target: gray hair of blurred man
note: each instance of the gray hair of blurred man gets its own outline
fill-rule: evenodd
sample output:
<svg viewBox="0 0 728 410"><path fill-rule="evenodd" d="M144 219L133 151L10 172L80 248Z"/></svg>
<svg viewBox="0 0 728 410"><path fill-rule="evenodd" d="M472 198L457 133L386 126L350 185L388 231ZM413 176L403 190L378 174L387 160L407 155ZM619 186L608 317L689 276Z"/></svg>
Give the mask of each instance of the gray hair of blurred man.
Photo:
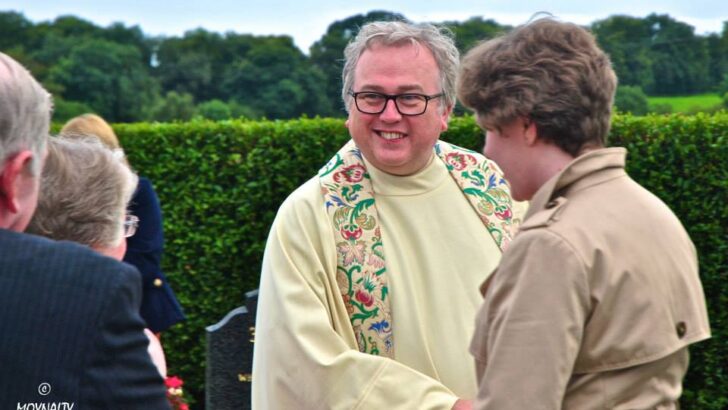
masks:
<svg viewBox="0 0 728 410"><path fill-rule="evenodd" d="M36 175L40 172L41 160L49 134L50 121L52 109L52 100L50 95L32 76L24 67L7 55L0 52L0 165L4 164L9 157L25 149L29 149L35 154L31 171Z"/></svg>
<svg viewBox="0 0 728 410"><path fill-rule="evenodd" d="M449 29L426 23L415 24L402 21L385 21L368 23L362 27L357 35L347 46L344 51L345 62L342 73L343 86L341 95L348 113L353 98L347 93L353 90L356 66L362 53L373 45L397 46L408 44L427 47L432 53L438 66L441 87L446 105L440 104L441 109L454 106L456 98L456 79L459 63L459 52L454 43L452 33Z"/></svg>
<svg viewBox="0 0 728 410"><path fill-rule="evenodd" d="M138 183L138 176L123 162L123 152L119 150L111 150L95 137L90 136L86 139L58 137L50 138L48 144L48 154L42 174L38 206L26 232L48 237L57 240L69 240L96 248L106 248L118 246L124 238L123 231L123 222L128 204Z"/></svg>

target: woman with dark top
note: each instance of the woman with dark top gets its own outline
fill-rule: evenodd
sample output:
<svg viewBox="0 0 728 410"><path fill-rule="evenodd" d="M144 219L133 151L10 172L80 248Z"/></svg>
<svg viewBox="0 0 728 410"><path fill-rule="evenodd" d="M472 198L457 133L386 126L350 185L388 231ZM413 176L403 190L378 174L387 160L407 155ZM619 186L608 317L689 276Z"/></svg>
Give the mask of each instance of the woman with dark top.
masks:
<svg viewBox="0 0 728 410"><path fill-rule="evenodd" d="M140 224L136 234L127 239L127 251L123 260L135 266L143 274L144 294L140 311L141 315L146 321L148 326L153 332L158 333L185 319L182 310L173 292L160 268L164 240L163 235L161 210L159 200L148 178L140 177L138 186L129 205L130 213L140 218Z"/></svg>
<svg viewBox="0 0 728 410"><path fill-rule="evenodd" d="M183 311L163 272L160 264L163 251L163 240L162 216L159 201L150 181L140 176L138 186L129 205L129 212L139 217L140 222L136 235L127 239L127 250L123 260L137 268L142 275L143 285L143 297L140 312L148 327L157 335L185 318ZM71 138L81 135L95 135L108 147L114 149L121 148L113 129L100 117L94 114L85 114L74 118L65 124L61 131L61 135Z"/></svg>

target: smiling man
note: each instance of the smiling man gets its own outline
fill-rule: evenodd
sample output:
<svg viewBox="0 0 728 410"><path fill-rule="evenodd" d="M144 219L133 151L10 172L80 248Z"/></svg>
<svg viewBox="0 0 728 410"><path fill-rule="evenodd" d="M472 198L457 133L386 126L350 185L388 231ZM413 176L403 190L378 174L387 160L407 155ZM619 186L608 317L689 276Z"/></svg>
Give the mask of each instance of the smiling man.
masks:
<svg viewBox="0 0 728 410"><path fill-rule="evenodd" d="M391 21L366 24L345 50L342 97L350 116L346 122L352 138L314 177L294 192L281 206L268 238L261 279L253 372L253 406L258 409L289 408L436 409L467 408L477 389L473 367L467 352L467 342L473 331L472 319L481 300L477 287L498 261L515 228L509 190L498 169L481 155L438 141L454 105L458 52L449 36L434 26Z"/></svg>

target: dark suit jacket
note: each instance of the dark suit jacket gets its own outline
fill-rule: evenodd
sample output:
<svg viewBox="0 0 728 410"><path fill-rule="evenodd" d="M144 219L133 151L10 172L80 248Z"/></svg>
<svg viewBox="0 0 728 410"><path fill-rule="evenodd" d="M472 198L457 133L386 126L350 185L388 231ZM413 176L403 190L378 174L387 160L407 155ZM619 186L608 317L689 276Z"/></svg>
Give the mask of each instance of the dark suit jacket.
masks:
<svg viewBox="0 0 728 410"><path fill-rule="evenodd" d="M138 313L141 296L140 276L132 267L70 242L54 242L47 239L0 229L0 409L22 408L25 403L56 403L57 408L63 408L60 403L74 404L74 409L169 409L162 380L147 352L148 340L143 332L144 324Z"/></svg>
<svg viewBox="0 0 728 410"><path fill-rule="evenodd" d="M156 333L166 329L185 318L181 307L160 267L160 263L163 250L163 240L162 217L158 198L149 180L141 176L138 186L130 203L129 213L140 218L138 231L131 237L127 238L127 250L123 260L136 267L142 275L143 291L141 310L141 315L151 330Z"/></svg>

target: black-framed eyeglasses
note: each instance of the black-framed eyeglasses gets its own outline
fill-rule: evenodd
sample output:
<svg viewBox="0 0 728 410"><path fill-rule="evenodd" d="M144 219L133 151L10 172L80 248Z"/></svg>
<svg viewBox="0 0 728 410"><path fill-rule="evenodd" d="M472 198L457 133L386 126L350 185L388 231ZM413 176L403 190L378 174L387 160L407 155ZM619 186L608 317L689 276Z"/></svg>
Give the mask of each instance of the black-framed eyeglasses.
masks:
<svg viewBox="0 0 728 410"><path fill-rule="evenodd" d="M126 215L124 223L124 236L128 238L134 235L138 227L139 222L139 218L134 215Z"/></svg>
<svg viewBox="0 0 728 410"><path fill-rule="evenodd" d="M366 114L380 114L385 110L389 100L393 100L396 108L399 113L404 116L415 116L423 114L427 109L429 101L443 96L443 93L432 95L427 95L416 93L408 93L392 95L369 91L357 92L349 91L349 95L353 97L357 110Z"/></svg>

